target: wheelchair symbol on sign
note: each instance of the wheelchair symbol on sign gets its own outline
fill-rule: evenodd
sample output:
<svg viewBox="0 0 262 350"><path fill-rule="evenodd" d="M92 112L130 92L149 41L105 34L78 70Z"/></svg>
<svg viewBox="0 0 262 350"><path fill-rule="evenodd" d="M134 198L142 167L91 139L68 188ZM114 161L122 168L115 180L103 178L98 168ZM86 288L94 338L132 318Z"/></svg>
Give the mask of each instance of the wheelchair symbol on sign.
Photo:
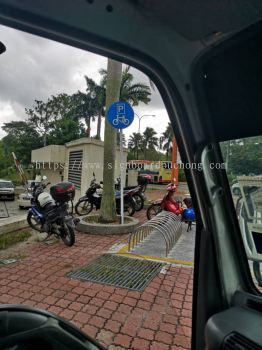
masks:
<svg viewBox="0 0 262 350"><path fill-rule="evenodd" d="M120 124L125 124L123 125L128 126L130 122L125 116L125 104L118 104L117 107L117 113L116 118L112 120L112 122L114 126L118 126Z"/></svg>

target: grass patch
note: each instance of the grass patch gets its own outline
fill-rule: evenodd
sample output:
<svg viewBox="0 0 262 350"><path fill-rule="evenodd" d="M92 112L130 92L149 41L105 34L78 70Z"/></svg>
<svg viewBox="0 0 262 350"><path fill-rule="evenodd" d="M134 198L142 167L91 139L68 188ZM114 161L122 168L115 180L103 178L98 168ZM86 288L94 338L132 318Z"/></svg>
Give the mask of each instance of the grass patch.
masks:
<svg viewBox="0 0 262 350"><path fill-rule="evenodd" d="M16 231L18 232L7 233L0 235L0 250L6 249L7 248L19 242L27 241L26 240L30 237L31 237L31 233L27 231Z"/></svg>

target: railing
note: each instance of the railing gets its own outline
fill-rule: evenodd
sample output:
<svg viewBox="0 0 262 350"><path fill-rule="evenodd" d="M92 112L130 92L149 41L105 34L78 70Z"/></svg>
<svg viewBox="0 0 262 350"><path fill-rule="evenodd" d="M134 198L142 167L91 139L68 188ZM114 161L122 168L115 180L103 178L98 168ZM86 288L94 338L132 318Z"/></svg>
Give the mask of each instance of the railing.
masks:
<svg viewBox="0 0 262 350"><path fill-rule="evenodd" d="M128 248L128 252L135 248L138 244L145 240L149 235L156 232L162 236L165 242L166 250L166 257L170 251L174 246L178 240L182 233L182 226L181 217L178 216L170 212L166 211L163 211L136 229L134 232L130 233L129 237Z"/></svg>

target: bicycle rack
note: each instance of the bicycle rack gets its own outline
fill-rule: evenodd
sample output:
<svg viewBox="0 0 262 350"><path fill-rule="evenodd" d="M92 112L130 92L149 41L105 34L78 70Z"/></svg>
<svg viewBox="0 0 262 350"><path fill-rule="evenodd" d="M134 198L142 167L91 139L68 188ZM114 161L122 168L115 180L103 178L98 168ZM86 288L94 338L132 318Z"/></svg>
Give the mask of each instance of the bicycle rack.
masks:
<svg viewBox="0 0 262 350"><path fill-rule="evenodd" d="M166 257L178 240L182 233L182 223L180 217L170 212L166 211L162 211L157 215L150 220L143 224L139 227L133 232L129 234L128 248L128 252L141 242L145 240L150 234L157 231L160 235L161 234L165 242L166 248Z"/></svg>

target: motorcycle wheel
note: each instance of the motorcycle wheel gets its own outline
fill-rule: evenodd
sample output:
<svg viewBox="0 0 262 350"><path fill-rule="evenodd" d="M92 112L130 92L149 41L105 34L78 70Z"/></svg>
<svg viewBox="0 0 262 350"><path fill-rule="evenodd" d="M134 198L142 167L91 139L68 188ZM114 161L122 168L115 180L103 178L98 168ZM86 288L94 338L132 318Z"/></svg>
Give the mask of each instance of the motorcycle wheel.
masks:
<svg viewBox="0 0 262 350"><path fill-rule="evenodd" d="M72 201L71 201L67 203L68 205L68 213L71 215L75 214L74 213L74 206Z"/></svg>
<svg viewBox="0 0 262 350"><path fill-rule="evenodd" d="M87 199L83 199L83 200L78 201L75 207L75 211L79 216L88 215L93 209L93 204L90 203Z"/></svg>
<svg viewBox="0 0 262 350"><path fill-rule="evenodd" d="M161 205L159 204L153 204L149 206L147 210L147 219L150 220L155 216L162 211Z"/></svg>
<svg viewBox="0 0 262 350"><path fill-rule="evenodd" d="M65 225L65 227L60 230L61 234L61 238L65 245L71 247L69 246L73 246L75 242L75 233L73 228L67 225Z"/></svg>
<svg viewBox="0 0 262 350"><path fill-rule="evenodd" d="M127 213L128 216L133 216L136 210L135 209L135 204L133 200L129 200L124 202L124 213ZM120 203L119 201L119 206L118 208L118 204L116 210L118 215L120 215L121 214Z"/></svg>
<svg viewBox="0 0 262 350"><path fill-rule="evenodd" d="M40 220L36 217L30 212L27 217L27 221L30 227L31 227L35 230L41 232L42 227L42 223L41 220Z"/></svg>
<svg viewBox="0 0 262 350"><path fill-rule="evenodd" d="M126 202L124 202L124 212L127 212L128 217L129 216L133 216L136 210L135 208L135 204L133 200L129 200Z"/></svg>
<svg viewBox="0 0 262 350"><path fill-rule="evenodd" d="M135 204L135 210L138 211L142 210L144 206L144 200L143 196L139 193L137 193L133 195L133 197Z"/></svg>
<svg viewBox="0 0 262 350"><path fill-rule="evenodd" d="M145 192L147 188L147 184L145 184L141 186L141 191L144 193Z"/></svg>

